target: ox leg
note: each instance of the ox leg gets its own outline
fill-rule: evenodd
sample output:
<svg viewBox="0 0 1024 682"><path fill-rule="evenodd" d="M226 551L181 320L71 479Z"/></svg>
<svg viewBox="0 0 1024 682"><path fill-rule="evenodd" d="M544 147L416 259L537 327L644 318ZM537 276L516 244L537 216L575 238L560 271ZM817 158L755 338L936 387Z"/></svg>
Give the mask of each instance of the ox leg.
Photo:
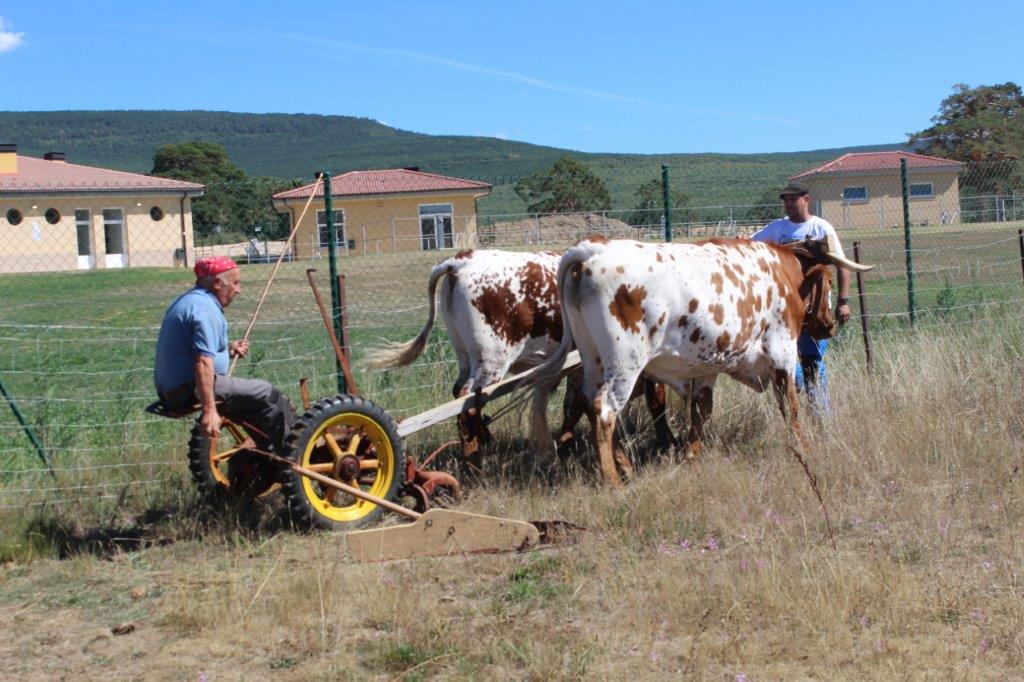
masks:
<svg viewBox="0 0 1024 682"><path fill-rule="evenodd" d="M622 481L616 467L615 449L618 444L615 437L617 414L602 414L602 400L600 396L587 404L585 410L591 425L594 443L597 453L601 478L605 484L615 487L621 487Z"/></svg>
<svg viewBox="0 0 1024 682"><path fill-rule="evenodd" d="M798 404L796 384L794 375L790 371L777 369L773 381L773 387L783 418L789 423L790 429L798 444L803 449L807 451L809 444L798 418Z"/></svg>
<svg viewBox="0 0 1024 682"><path fill-rule="evenodd" d="M616 430L619 415L629 399L632 387L639 375L639 371L635 376L615 380L599 389L595 398L587 404L586 411L592 427L594 442L597 452L602 481L608 485L619 486L623 483L619 473L628 478L633 475L633 466L627 454L621 446Z"/></svg>
<svg viewBox="0 0 1024 682"><path fill-rule="evenodd" d="M586 410L586 400L582 395L583 373L581 369L569 373L566 378L566 385L563 403L563 423L556 441L560 451L564 452L570 448L574 439L574 429Z"/></svg>
<svg viewBox="0 0 1024 682"><path fill-rule="evenodd" d="M678 444L673 434L667 418L667 407L666 392L664 383L658 382L643 376L641 380L643 385L646 402L654 424L657 446L660 451L665 452L676 448Z"/></svg>
<svg viewBox="0 0 1024 682"><path fill-rule="evenodd" d="M713 406L713 382L697 379L690 381L690 423L687 436L687 443L683 458L688 461L696 460L702 454L702 443L704 435L704 427L712 412Z"/></svg>
<svg viewBox="0 0 1024 682"><path fill-rule="evenodd" d="M470 476L482 474L482 447L491 441L491 435L486 426L482 412L485 401L482 395L482 389L500 378L503 368L492 371L483 370L479 366L470 371L470 378L461 390L462 396L474 394L474 398L468 402L462 413L458 417L457 422L462 448L464 473Z"/></svg>
<svg viewBox="0 0 1024 682"><path fill-rule="evenodd" d="M463 464L464 472L470 476L479 475L483 473L482 448L491 441L491 435L485 423L482 412L485 401L481 393L482 387L478 387L474 392L474 397L467 408L458 415L457 421L459 434L462 446Z"/></svg>

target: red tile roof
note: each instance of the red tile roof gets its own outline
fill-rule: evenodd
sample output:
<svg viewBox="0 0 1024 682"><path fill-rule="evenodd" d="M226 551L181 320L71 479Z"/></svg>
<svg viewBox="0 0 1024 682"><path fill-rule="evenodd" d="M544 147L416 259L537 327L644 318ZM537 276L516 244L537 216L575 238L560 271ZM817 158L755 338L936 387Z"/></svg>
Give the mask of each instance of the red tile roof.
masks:
<svg viewBox="0 0 1024 682"><path fill-rule="evenodd" d="M205 187L200 184L113 170L17 155L17 173L0 173L0 194L7 193L154 192L201 192Z"/></svg>
<svg viewBox="0 0 1024 682"><path fill-rule="evenodd" d="M899 169L901 157L906 159L908 168L923 168L928 167L939 168L944 167L955 169L964 164L948 159L899 151L848 153L826 163L788 177L793 180L823 173L852 173Z"/></svg>
<svg viewBox="0 0 1024 682"><path fill-rule="evenodd" d="M462 190L491 190L489 183L403 169L352 171L331 178L332 197L350 196ZM312 188L318 183L312 183L308 185L274 194L273 199L309 198ZM323 196L323 188L319 187L315 196Z"/></svg>

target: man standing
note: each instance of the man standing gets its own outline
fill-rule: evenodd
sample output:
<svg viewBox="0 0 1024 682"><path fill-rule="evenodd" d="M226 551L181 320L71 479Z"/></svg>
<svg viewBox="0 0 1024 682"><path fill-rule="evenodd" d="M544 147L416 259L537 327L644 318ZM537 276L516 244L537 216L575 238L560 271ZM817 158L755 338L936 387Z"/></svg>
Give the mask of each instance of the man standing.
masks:
<svg viewBox="0 0 1024 682"><path fill-rule="evenodd" d="M786 186L779 194L787 217L772 221L750 238L755 240L780 244L808 239L830 238L830 243L839 250L839 255L845 257L834 227L827 221L811 214L809 189L803 184L794 182ZM827 339L816 340L804 332L798 339L799 362L796 369L797 387L808 394L812 410L822 416L829 415L831 411L828 389L828 383L824 357L828 343ZM850 311L848 301L850 282L849 271L837 267L838 292L836 319L841 325L849 321Z"/></svg>
<svg viewBox="0 0 1024 682"><path fill-rule="evenodd" d="M228 376L230 358L244 358L248 351L248 340L228 342L228 325L223 311L241 290L240 273L236 262L224 256L197 260L194 270L197 279L195 287L174 300L165 313L157 342L154 381L158 395L168 409L177 410L199 403L202 411L200 422L203 435L214 439L219 433L223 415L237 422L243 422L259 430L263 435L250 431L259 448L282 453L284 439L296 420L294 410L286 397L269 382Z"/></svg>

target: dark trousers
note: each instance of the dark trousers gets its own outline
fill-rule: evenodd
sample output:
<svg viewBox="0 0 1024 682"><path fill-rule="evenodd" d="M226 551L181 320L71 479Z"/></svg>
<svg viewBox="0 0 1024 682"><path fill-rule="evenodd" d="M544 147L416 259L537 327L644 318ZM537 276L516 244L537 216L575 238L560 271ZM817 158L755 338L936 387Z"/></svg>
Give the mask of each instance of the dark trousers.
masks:
<svg viewBox="0 0 1024 682"><path fill-rule="evenodd" d="M279 454L283 452L285 439L296 420L296 414L288 399L273 385L263 380L232 377L218 374L215 379L214 391L215 399L223 405L221 412L233 421L248 423L266 434L266 438L251 433L261 449L268 449Z"/></svg>
<svg viewBox="0 0 1024 682"><path fill-rule="evenodd" d="M264 435L248 430L259 448L281 454L284 448L284 440L296 421L296 413L287 398L273 385L263 380L216 375L214 387L214 398L219 403L218 410L222 417L228 417L232 422L249 424ZM194 393L194 386L191 391L172 391L170 396L163 401L172 409L192 404L198 397Z"/></svg>

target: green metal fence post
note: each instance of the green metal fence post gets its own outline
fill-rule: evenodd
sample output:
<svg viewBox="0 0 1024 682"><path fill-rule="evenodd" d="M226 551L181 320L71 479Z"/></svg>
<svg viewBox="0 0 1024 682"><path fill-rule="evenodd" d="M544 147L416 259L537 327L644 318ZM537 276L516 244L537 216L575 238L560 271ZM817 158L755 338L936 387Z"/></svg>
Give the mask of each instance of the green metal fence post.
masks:
<svg viewBox="0 0 1024 682"><path fill-rule="evenodd" d="M340 316L341 309L337 262L337 236L334 224L332 188L330 172L324 171L321 175L323 182L324 199L326 215L325 219L328 238L330 282L331 286L331 316L337 338L342 339L342 328ZM347 393L347 387L341 365L340 359L335 357L337 384L339 393Z"/></svg>
<svg viewBox="0 0 1024 682"><path fill-rule="evenodd" d="M669 170L667 165L662 164L663 206L665 224L664 225L664 240L669 243L673 241L669 181Z"/></svg>
<svg viewBox="0 0 1024 682"><path fill-rule="evenodd" d="M35 448L40 458L46 466L51 476L56 477L50 458L15 402L6 389L2 381L0 381L0 392L6 400L17 420L22 427L30 441Z"/></svg>
<svg viewBox="0 0 1024 682"><path fill-rule="evenodd" d="M911 324L916 323L915 291L913 261L912 256L909 193L906 158L900 158L900 170L902 190L904 233L908 298L908 311Z"/></svg>

